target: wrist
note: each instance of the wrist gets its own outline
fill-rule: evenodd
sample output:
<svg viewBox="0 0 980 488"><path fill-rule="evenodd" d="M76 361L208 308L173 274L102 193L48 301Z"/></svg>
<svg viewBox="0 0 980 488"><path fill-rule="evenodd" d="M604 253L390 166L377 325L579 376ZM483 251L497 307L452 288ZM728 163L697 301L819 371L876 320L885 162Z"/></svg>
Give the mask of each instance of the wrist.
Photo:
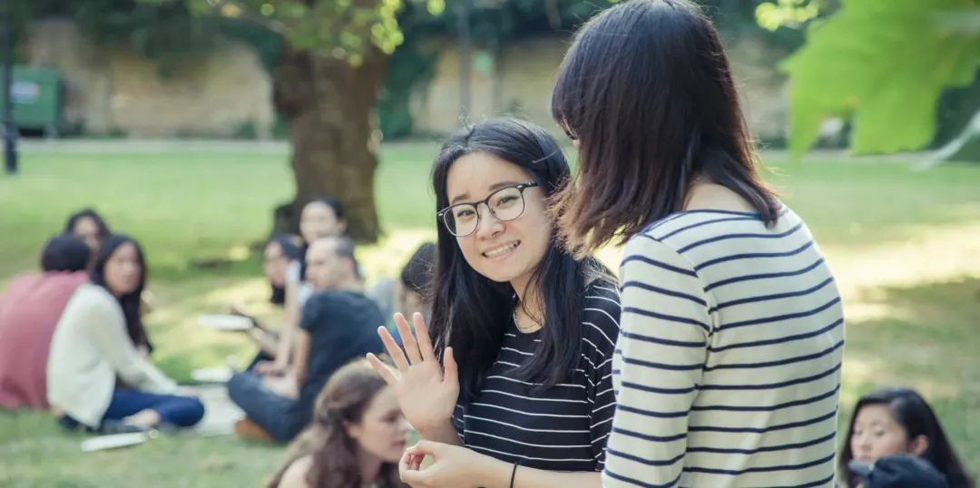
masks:
<svg viewBox="0 0 980 488"><path fill-rule="evenodd" d="M451 418L442 419L423 422L412 425L416 430L424 439L431 440L438 440L446 435L451 434L456 435L455 427L453 427Z"/></svg>
<svg viewBox="0 0 980 488"><path fill-rule="evenodd" d="M476 475L474 479L480 480L480 486L484 486L490 488L509 488L514 464L505 462L489 456L480 454L481 462L475 463L477 471Z"/></svg>

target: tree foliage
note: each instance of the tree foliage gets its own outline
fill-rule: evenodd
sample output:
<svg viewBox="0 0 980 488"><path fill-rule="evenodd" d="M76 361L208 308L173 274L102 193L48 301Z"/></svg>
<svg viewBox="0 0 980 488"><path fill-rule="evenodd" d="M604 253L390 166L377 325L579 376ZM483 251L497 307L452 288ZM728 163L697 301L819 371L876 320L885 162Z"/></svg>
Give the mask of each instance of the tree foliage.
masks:
<svg viewBox="0 0 980 488"><path fill-rule="evenodd" d="M781 65L790 76L791 128L790 148L798 156L816 142L821 122L828 117L849 117L853 124L851 147L856 154L883 153L921 149L931 141L936 131L937 105L945 89L972 84L980 67L980 33L976 27L980 12L980 0L846 0L835 14L813 22L808 27L806 45Z"/></svg>

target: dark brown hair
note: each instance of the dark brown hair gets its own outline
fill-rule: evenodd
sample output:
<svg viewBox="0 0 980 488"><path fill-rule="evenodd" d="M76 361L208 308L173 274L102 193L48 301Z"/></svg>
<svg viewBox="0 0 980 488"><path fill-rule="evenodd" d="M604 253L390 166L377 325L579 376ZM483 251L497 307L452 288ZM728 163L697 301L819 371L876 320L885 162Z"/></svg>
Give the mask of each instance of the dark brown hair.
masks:
<svg viewBox="0 0 980 488"><path fill-rule="evenodd" d="M926 401L916 391L905 388L885 388L868 394L861 397L854 408L839 458L839 468L847 482L847 486L854 487L858 486L859 481L855 475L849 471L848 464L854 457L851 445L857 415L863 407L874 405L884 405L889 408L897 423L906 430L907 442L924 435L928 440L928 447L921 457L932 464L936 469L944 475L951 488L973 488L975 483L959 460L936 415Z"/></svg>
<svg viewBox="0 0 980 488"><path fill-rule="evenodd" d="M623 242L653 222L682 209L696 177L729 188L750 203L769 226L776 221L779 203L756 173L754 151L739 103L729 64L715 28L698 7L688 0L633 0L608 9L581 28L563 62L552 97L552 115L581 146L576 175L554 200L564 243L581 255L622 236Z"/></svg>
<svg viewBox="0 0 980 488"><path fill-rule="evenodd" d="M269 488L278 487L286 471L292 463L308 455L312 456L313 462L306 476L307 486L319 488L360 488L371 480L362 480L357 456L357 441L348 435L345 425L361 423L363 415L374 398L386 385L383 379L364 359L351 362L334 373L318 397L311 426L297 437L290 445L286 461L268 484ZM380 488L408 488L399 478L398 465L393 463L384 463L381 469Z"/></svg>

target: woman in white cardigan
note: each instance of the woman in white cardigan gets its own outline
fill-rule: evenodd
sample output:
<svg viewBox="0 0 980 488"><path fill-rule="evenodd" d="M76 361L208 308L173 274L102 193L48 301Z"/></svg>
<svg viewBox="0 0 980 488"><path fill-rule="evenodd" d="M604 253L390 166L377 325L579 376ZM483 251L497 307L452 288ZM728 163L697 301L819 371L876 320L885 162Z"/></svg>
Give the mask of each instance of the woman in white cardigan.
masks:
<svg viewBox="0 0 980 488"><path fill-rule="evenodd" d="M204 407L197 398L177 395L178 386L145 358L133 342L132 331L142 330L140 315L140 296L145 283L146 269L142 251L138 243L125 236L113 236L106 239L96 259L90 283L81 286L71 298L59 322L52 341L47 374L48 399L53 410L68 428L82 424L93 429L103 429L112 424L143 428L159 426L187 427L198 423L204 415Z"/></svg>

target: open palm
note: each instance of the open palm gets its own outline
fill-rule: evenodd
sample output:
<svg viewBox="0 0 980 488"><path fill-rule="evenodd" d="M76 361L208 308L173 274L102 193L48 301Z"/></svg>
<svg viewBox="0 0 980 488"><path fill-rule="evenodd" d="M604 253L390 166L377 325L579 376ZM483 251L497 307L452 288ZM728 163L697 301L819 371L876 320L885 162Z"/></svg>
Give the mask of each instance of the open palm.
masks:
<svg viewBox="0 0 980 488"><path fill-rule="evenodd" d="M403 314L395 314L395 321L404 345L404 349L397 344L386 328L379 327L378 332L396 367L391 367L372 354L367 357L374 368L394 390L405 418L420 432L444 425L450 421L458 397L459 389L457 367L450 347L445 349L443 366L438 361L422 315L416 312L413 317L415 335Z"/></svg>

